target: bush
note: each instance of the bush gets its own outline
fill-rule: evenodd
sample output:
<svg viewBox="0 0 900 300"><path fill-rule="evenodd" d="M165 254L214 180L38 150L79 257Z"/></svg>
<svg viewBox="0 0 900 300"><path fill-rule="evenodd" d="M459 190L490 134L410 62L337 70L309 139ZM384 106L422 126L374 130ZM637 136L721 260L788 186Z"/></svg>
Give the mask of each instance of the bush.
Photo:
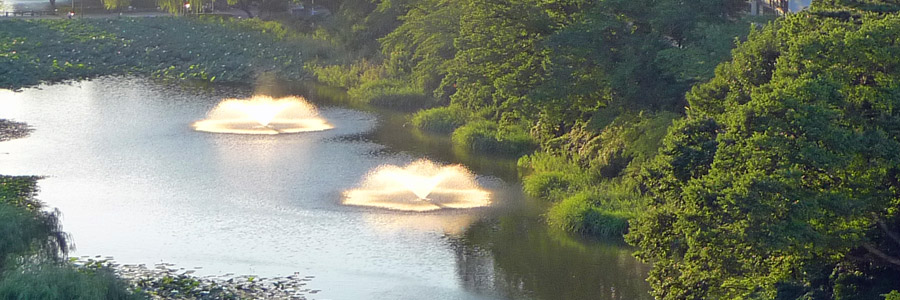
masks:
<svg viewBox="0 0 900 300"><path fill-rule="evenodd" d="M467 112L462 108L454 106L449 107L441 107L424 110L418 112L412 117L412 125L419 129L430 132L447 134L451 133L458 128L463 125L471 118L471 114Z"/></svg>
<svg viewBox="0 0 900 300"><path fill-rule="evenodd" d="M318 81L327 85L349 89L355 88L366 82L376 81L382 77L382 68L378 65L371 63L365 59L346 66L342 65L332 65L324 66L310 65L306 67L312 70Z"/></svg>
<svg viewBox="0 0 900 300"><path fill-rule="evenodd" d="M381 79L363 83L359 87L350 89L348 93L351 98L363 102L382 107L403 108L413 108L420 107L427 103L428 97L418 89L405 81L396 79Z"/></svg>
<svg viewBox="0 0 900 300"><path fill-rule="evenodd" d="M567 231L600 236L620 236L627 232L628 226L628 220L632 217L631 213L621 211L604 209L603 204L605 195L595 192L591 192L585 191L565 199L552 207L548 213L548 222L551 226L559 228Z"/></svg>
<svg viewBox="0 0 900 300"><path fill-rule="evenodd" d="M90 269L82 268L76 269L70 266L51 264L41 264L28 267L7 271L0 282L0 299L61 299L84 300L105 299L109 300L122 299L143 299L142 295L129 292L126 283L116 277L109 269Z"/></svg>
<svg viewBox="0 0 900 300"><path fill-rule="evenodd" d="M453 144L479 153L517 156L526 154L535 149L535 143L525 130L517 126L500 127L496 123L485 120L472 122L460 127L453 132L452 137Z"/></svg>
<svg viewBox="0 0 900 300"><path fill-rule="evenodd" d="M531 196L553 201L557 201L567 196L570 189L575 188L572 176L560 171L553 171L549 172L542 172L526 177L523 182L523 188L526 194Z"/></svg>

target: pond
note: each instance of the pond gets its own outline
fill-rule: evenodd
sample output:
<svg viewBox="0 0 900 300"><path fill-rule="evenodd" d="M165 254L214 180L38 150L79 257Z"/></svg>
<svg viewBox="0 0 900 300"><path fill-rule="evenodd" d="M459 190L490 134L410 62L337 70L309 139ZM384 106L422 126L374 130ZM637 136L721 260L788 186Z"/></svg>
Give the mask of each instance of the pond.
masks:
<svg viewBox="0 0 900 300"><path fill-rule="evenodd" d="M63 229L70 233L76 247L73 256L112 256L120 264L171 263L201 274L252 274L264 277L293 275L314 276L307 287L322 291L307 297L318 299L452 299L647 299L646 266L631 258L631 250L619 242L586 241L548 230L540 220L545 204L522 195L514 160L469 154L449 146L448 138L425 135L410 128L401 114L347 103L342 91L304 86L293 89L261 84L256 88L171 84L131 78L104 78L69 84L46 85L17 92L0 90L0 117L28 123L34 128L31 137L0 143L0 175L41 175L39 199L61 211ZM492 192L493 204L486 208L415 213L341 205L342 192L359 184L367 172L383 164L405 164L426 157L441 163L462 163L477 174L476 180ZM248 97L256 92L271 94L303 93L335 128L325 131L273 136L216 134L193 131L190 124L200 119L223 98Z"/></svg>

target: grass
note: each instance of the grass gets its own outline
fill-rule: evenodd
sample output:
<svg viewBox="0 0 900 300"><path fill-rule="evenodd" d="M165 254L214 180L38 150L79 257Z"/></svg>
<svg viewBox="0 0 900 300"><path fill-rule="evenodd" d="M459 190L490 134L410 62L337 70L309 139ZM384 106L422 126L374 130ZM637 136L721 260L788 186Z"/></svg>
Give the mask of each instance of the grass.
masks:
<svg viewBox="0 0 900 300"><path fill-rule="evenodd" d="M417 128L428 132L445 134L449 134L463 125L472 118L471 114L460 107L450 106L448 107L439 107L420 111L413 115L411 122Z"/></svg>
<svg viewBox="0 0 900 300"><path fill-rule="evenodd" d="M479 153L488 154L519 157L534 150L536 146L534 141L528 133L522 128L518 126L499 126L497 123L485 120L470 122L456 129L451 136L452 142L456 146Z"/></svg>
<svg viewBox="0 0 900 300"><path fill-rule="evenodd" d="M547 213L548 223L552 226L566 231L598 236L620 236L627 232L628 226L628 221L633 215L631 213L608 209L603 206L603 200L606 195L596 192L586 191L574 195L565 199L551 208Z"/></svg>
<svg viewBox="0 0 900 300"><path fill-rule="evenodd" d="M356 88L365 82L369 82L377 80L382 77L383 69L382 67L366 60L362 60L357 62L346 65L337 64L335 65L321 65L311 64L306 67L312 70L318 81L330 86L339 87L347 89Z"/></svg>
<svg viewBox="0 0 900 300"><path fill-rule="evenodd" d="M572 174L560 171L549 171L547 172L540 172L528 177L523 184L523 188L526 194L543 199L556 202L561 200L569 194L570 189L577 188L576 180Z"/></svg>
<svg viewBox="0 0 900 300"><path fill-rule="evenodd" d="M363 83L357 87L352 88L347 92L351 98L361 102L383 107L398 108L418 108L428 104L429 98L418 89L406 81L397 79L378 79L380 80L368 81Z"/></svg>

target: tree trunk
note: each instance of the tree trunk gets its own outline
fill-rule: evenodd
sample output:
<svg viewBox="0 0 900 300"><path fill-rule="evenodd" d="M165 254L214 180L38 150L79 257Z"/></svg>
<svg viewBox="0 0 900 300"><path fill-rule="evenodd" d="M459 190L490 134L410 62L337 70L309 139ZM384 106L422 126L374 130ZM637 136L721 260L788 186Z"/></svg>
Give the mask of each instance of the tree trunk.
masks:
<svg viewBox="0 0 900 300"><path fill-rule="evenodd" d="M899 237L897 233L891 231L889 227L880 219L876 219L876 221L878 225L888 237L890 237L893 241L897 243L897 245L900 245L900 235Z"/></svg>

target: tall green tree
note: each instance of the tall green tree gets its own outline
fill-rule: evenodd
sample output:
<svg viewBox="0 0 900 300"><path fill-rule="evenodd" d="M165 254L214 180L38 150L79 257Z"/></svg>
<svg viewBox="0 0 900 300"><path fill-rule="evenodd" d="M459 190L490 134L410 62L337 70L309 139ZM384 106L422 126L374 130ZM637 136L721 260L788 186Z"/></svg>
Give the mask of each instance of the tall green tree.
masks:
<svg viewBox="0 0 900 300"><path fill-rule="evenodd" d="M457 52L453 42L459 34L460 24L460 17L463 11L459 1L441 0L425 0L418 3L401 18L402 24L393 31L379 40L381 44L382 54L385 59L385 66L391 75L401 77L409 76L421 90L428 92L436 90L447 71L446 62L453 58Z"/></svg>
<svg viewBox="0 0 900 300"><path fill-rule="evenodd" d="M689 89L690 85L710 78L715 65L728 58L736 37L744 36L751 26L737 17L744 5L743 1L636 1L606 0L592 6L585 6L582 13L574 14L572 23L549 37L546 43L548 55L542 65L546 76L530 96L533 105L539 107L542 131L564 133L577 122L585 120L601 107L615 106L635 111L644 110L661 110L679 111L684 105L683 95Z"/></svg>
<svg viewBox="0 0 900 300"><path fill-rule="evenodd" d="M450 91L452 102L471 109L484 109L493 111L497 117L501 111L509 111L521 101L539 81L541 77L541 64L547 54L540 42L554 31L554 20L539 0L517 1L508 1L469 0L462 3L463 14L460 20L460 33L454 44L457 52L454 58L448 64L447 74L442 83L444 90Z"/></svg>
<svg viewBox="0 0 900 300"><path fill-rule="evenodd" d="M649 279L655 296L661 299L875 299L900 286L900 126L900 58L895 54L900 52L900 15L822 7L810 13L794 14L750 35L750 39L735 51L733 61L720 65L713 80L694 88L689 94L688 118L672 127L652 167L646 168L644 182L651 199L647 213L634 222L627 239L640 249L637 257L654 264Z"/></svg>

